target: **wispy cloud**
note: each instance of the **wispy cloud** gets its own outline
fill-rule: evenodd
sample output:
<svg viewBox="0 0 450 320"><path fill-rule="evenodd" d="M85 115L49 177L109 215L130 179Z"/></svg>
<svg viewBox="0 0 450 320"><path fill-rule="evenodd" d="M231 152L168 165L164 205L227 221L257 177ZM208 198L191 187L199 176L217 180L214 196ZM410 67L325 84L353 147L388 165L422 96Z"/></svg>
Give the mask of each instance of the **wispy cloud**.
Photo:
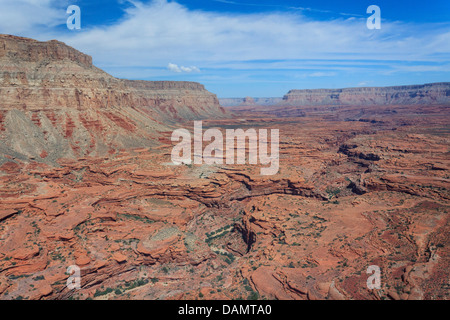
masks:
<svg viewBox="0 0 450 320"><path fill-rule="evenodd" d="M359 87L363 87L368 86L370 82L368 81L363 81L359 82L356 86Z"/></svg>
<svg viewBox="0 0 450 320"><path fill-rule="evenodd" d="M318 9L299 7L295 10L252 13L238 13L191 10L175 1L155 0L150 2L130 1L121 19L114 24L100 25L75 32L53 26L64 23L67 16L59 1L48 0L0 0L2 7L0 14L0 32L17 34L42 39L59 39L93 56L94 63L107 70L122 70L114 75L132 77L134 70L145 70L146 78L170 76L177 73L197 79L223 79L223 83L238 76L248 82L263 80L286 82L295 80L293 74L304 74L303 79L322 81L336 77L343 81L343 74L360 74L361 79L353 81L353 85L377 74L402 73L438 70L450 60L450 23L420 24L383 20L381 30L367 30L365 17L355 16L316 20L307 14ZM220 0L231 4L232 0Z"/></svg>
<svg viewBox="0 0 450 320"><path fill-rule="evenodd" d="M133 2L134 6L127 9L125 17L115 25L103 27L101 26L77 33L64 33L61 38L81 49L95 52L97 58L108 64L126 63L130 65L146 65L150 55L154 64L166 64L172 60L196 65L229 61L319 59L350 60L368 59L379 60L433 60L436 52L450 52L450 35L447 25L437 25L432 28L398 22L384 22L381 30L375 32L366 28L365 19L338 19L327 21L314 21L299 13L282 13L244 14L216 13L190 10L177 3L161 0L148 3Z"/></svg>
<svg viewBox="0 0 450 320"><path fill-rule="evenodd" d="M194 65L235 61L273 60L288 61L304 59L343 60L411 60L437 61L436 53L445 53L447 59L450 52L450 39L449 24L440 24L424 26L407 23L384 21L381 30L368 30L364 18L338 19L322 21L313 20L298 12L284 13L233 14L229 13L190 10L174 1L156 0L148 3L129 1L134 5L126 9L125 16L115 24L84 29L79 32L57 31L47 27L47 34L65 41L78 48L95 54L95 58L101 60L103 64L118 65L147 65L150 57L153 65L167 65L171 61L179 61L184 64ZM65 22L66 14L55 6L55 0L2 0L2 8L0 15L0 31L35 36L43 33L35 27L46 24L50 26ZM30 14L33 10L47 14ZM19 10L28 6L28 10Z"/></svg>
<svg viewBox="0 0 450 320"><path fill-rule="evenodd" d="M8 34L32 34L36 35L44 33L49 34L52 27L62 24L66 22L65 14L68 4L68 0L0 0L0 32Z"/></svg>
<svg viewBox="0 0 450 320"><path fill-rule="evenodd" d="M362 17L362 15L361 14L357 14L338 12L334 12L330 10L317 9L309 7L290 6L277 4L270 4L258 3L239 2L228 0L214 0L212 1L233 5L244 6L261 7L282 8L288 10L296 10L312 12L330 14L334 14L346 16Z"/></svg>
<svg viewBox="0 0 450 320"><path fill-rule="evenodd" d="M286 6L271 4L257 3L239 2L228 0L212 0L215 2L223 3L227 4L245 6L264 7L284 7Z"/></svg>
<svg viewBox="0 0 450 320"><path fill-rule="evenodd" d="M167 69L173 72L179 73L186 72L184 73L200 72L200 69L197 67L193 66L189 67L179 66L175 64L171 63L169 63Z"/></svg>
<svg viewBox="0 0 450 320"><path fill-rule="evenodd" d="M314 72L308 75L310 77L328 77L335 76L336 74L336 72Z"/></svg>

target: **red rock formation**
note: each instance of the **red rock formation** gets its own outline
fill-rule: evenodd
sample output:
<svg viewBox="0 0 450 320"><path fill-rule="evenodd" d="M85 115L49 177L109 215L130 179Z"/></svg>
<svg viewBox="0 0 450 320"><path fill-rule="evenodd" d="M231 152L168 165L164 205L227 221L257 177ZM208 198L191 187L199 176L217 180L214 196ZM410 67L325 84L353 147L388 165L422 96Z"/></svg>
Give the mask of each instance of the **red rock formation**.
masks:
<svg viewBox="0 0 450 320"><path fill-rule="evenodd" d="M436 83L421 85L386 87L371 87L357 88L335 89L291 90L283 98L281 105L306 106L343 105L361 106L384 105L447 104L450 104L450 83L444 82L442 83Z"/></svg>
<svg viewBox="0 0 450 320"><path fill-rule="evenodd" d="M211 96L200 85L188 83L153 83L120 81L85 65L90 61L65 48L58 55L64 63L49 60L48 66L18 66L10 61L2 66L12 69L22 67L26 73L3 72L3 80L13 81L1 89L6 93L0 148L0 293L0 299L316 299L449 299L449 167L448 106L425 106L339 107L305 108L303 116L289 118L289 112L279 119L265 109L260 113L257 106L239 110L237 119L216 117L204 121L204 127L276 128L280 130L280 170L275 176L261 176L259 166L225 165L207 165L173 166L170 160L172 146L168 124L155 108L179 110L186 101L198 103ZM382 276L380 289L368 289L366 268L372 265L380 266ZM81 289L73 290L66 286L68 266L81 267ZM41 80L33 68L59 67L61 72L47 72ZM189 93L178 102L176 94L183 86ZM153 136L158 144L151 148L143 147ZM146 101L139 109L133 108L130 101ZM5 37L7 41L31 41ZM146 109L145 104L155 102L154 107ZM46 98L52 107L43 108ZM145 126L155 126L150 134ZM87 156L74 158L93 149ZM22 108L19 101L30 103Z"/></svg>
<svg viewBox="0 0 450 320"><path fill-rule="evenodd" d="M225 113L218 103L216 96L208 92L201 84L186 82L164 82L134 81L117 79L98 69L92 65L92 58L58 41L40 42L30 39L4 35L0 35L0 94L2 98L0 105L0 125L1 139L7 142L0 148L1 153L23 159L30 157L43 161L52 162L61 157L74 157L88 155L104 155L112 149L156 145L155 140L159 132L168 130L166 125L175 121L197 119L208 117L224 117ZM0 155L0 164L6 161Z"/></svg>

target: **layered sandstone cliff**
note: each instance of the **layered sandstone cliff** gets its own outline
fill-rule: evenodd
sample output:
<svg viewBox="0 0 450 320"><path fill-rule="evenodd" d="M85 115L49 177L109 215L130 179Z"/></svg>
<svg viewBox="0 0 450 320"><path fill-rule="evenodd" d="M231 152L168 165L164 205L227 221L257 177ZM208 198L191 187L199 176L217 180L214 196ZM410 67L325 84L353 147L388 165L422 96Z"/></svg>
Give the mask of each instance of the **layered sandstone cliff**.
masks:
<svg viewBox="0 0 450 320"><path fill-rule="evenodd" d="M317 114L298 119L264 118L244 120L244 113L235 118L205 121L205 127L275 127L280 129L280 172L274 176L261 176L259 166L219 165L167 166L173 144L166 138L158 150L125 151L104 159L91 158L62 161L59 168L36 163L6 163L0 166L0 299L153 299L332 299L405 299L450 299L448 284L450 268L449 170L448 107L436 116L435 106L407 107L382 122L340 121L326 115ZM81 268L81 289L73 290L67 287L67 268L74 265ZM381 289L368 289L368 266L381 267Z"/></svg>
<svg viewBox="0 0 450 320"><path fill-rule="evenodd" d="M41 42L27 38L5 35L0 35L0 138L2 142L0 149L0 162L5 162L5 155L22 159L29 158L52 161L62 157L73 157L89 155L101 155L121 148L153 146L158 132L165 131L171 123L210 117L220 117L226 115L215 95L205 90L204 86L198 83L161 81L157 82L124 80L118 79L95 67L92 63L92 58L58 41Z"/></svg>
<svg viewBox="0 0 450 320"><path fill-rule="evenodd" d="M335 89L293 90L289 91L283 98L281 104L285 105L306 106L333 105L360 105L364 106L375 105L406 105L429 104L450 104L450 82L443 82L441 83L436 83L420 85L381 87L369 87L357 88Z"/></svg>

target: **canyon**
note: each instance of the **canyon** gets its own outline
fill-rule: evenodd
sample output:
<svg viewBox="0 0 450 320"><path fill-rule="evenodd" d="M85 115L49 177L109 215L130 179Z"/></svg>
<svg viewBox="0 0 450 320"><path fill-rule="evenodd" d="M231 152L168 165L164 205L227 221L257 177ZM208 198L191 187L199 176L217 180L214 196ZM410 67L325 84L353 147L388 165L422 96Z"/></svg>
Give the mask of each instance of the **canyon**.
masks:
<svg viewBox="0 0 450 320"><path fill-rule="evenodd" d="M5 155L23 160L29 157L53 164L59 158L72 158L90 155L107 155L127 146L154 146L153 139L160 132L169 130L170 124L182 119L187 120L226 116L215 95L205 90L204 85L187 82L155 82L124 80L115 78L92 65L92 58L58 41L41 42L24 38L2 35L0 39L0 94L2 98L0 114L0 134L3 142L0 148L0 164L6 161Z"/></svg>
<svg viewBox="0 0 450 320"><path fill-rule="evenodd" d="M399 86L387 87L366 87L338 89L290 90L283 98L282 105L311 106L336 105L370 106L368 105L407 105L440 104L448 104L450 100L450 82L445 82L441 83L436 83L420 85Z"/></svg>
<svg viewBox="0 0 450 320"><path fill-rule="evenodd" d="M239 108L239 110L251 110L256 108L260 114L270 115L279 117L302 116L305 110L311 110L323 107L347 107L351 106L356 107L371 107L391 105L400 106L423 105L448 105L450 102L450 82L443 82L441 83L433 83L421 85L398 86L390 87L366 87L335 89L314 89L290 90L283 98L225 98L219 99L220 103L225 107Z"/></svg>
<svg viewBox="0 0 450 320"><path fill-rule="evenodd" d="M251 105L222 108L216 96L197 83L132 81L114 78L94 66L90 57L58 41L41 42L13 36L0 35L0 300L115 299L225 299L344 300L353 299L384 300L449 299L450 257L449 191L450 165L449 135L450 103L444 96L446 85L440 84L433 103L410 103L410 98L396 100L382 98L377 106L363 104L347 105L322 104L314 98L311 106L300 104L306 95L291 91L290 106L280 107ZM181 128L193 130L194 120L202 120L203 129L279 129L279 171L271 176L260 175L261 165L216 164L172 164L172 131ZM381 268L381 289L369 289L366 284L368 267L373 265ZM81 288L72 290L67 287L68 268L75 265L81 269ZM407 93L399 89L399 97ZM383 96L374 89L374 96Z"/></svg>

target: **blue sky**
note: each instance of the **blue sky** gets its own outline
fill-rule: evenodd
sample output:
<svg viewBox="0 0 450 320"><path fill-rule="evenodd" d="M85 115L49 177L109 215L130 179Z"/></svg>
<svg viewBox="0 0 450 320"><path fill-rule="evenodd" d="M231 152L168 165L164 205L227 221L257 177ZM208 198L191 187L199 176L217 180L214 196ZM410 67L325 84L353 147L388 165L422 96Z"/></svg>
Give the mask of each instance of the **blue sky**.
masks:
<svg viewBox="0 0 450 320"><path fill-rule="evenodd" d="M93 56L94 64L117 77L130 79L198 81L220 97L281 97L291 89L314 88L333 88L367 86L381 86L450 81L450 0L425 1L407 0L390 1L380 0L336 1L304 0L176 0L129 1L125 0L0 0L0 32L46 40L57 39ZM74 4L81 8L81 30L70 30L66 27L67 7ZM370 30L366 27L367 7L374 4L381 8L381 30Z"/></svg>

